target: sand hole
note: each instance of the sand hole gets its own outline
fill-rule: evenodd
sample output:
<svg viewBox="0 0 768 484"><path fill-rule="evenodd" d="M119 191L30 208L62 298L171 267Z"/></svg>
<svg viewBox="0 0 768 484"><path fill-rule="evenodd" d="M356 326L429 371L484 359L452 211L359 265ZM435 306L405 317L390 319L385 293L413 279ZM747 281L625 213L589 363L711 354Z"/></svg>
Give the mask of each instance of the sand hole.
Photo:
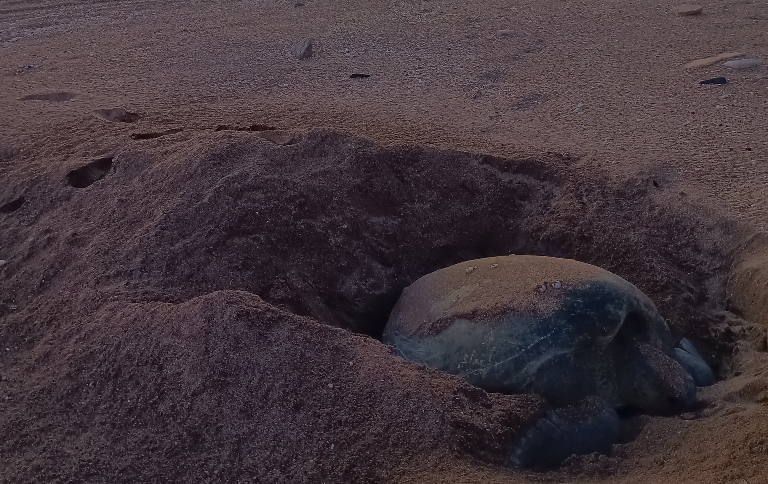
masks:
<svg viewBox="0 0 768 484"><path fill-rule="evenodd" d="M180 208L168 212L156 237L146 241L156 247L176 247L181 239L180 254L158 254L156 264L165 268L156 276L182 300L218 289L247 290L286 310L378 338L402 289L426 273L471 259L507 254L529 254L571 258L602 267L632 282L653 300L676 336L692 338L716 370L733 344L723 344L715 314L724 310L726 275L730 267L733 227L689 207L654 202L657 191L644 177L616 183L592 168L585 178L576 158L544 154L538 159L511 159L418 147L384 147L335 133L320 132L309 135L287 149L247 139L230 140L184 162L185 179L196 179L181 195Z"/></svg>
<svg viewBox="0 0 768 484"><path fill-rule="evenodd" d="M41 93L29 95L25 96L20 99L23 101L36 100L41 101L64 102L73 100L77 97L76 94L68 92L53 92L51 93Z"/></svg>
<svg viewBox="0 0 768 484"><path fill-rule="evenodd" d="M86 188L107 175L111 169L113 164L113 157L105 157L94 161L71 171L67 175L67 180L70 186L77 188Z"/></svg>
<svg viewBox="0 0 768 484"><path fill-rule="evenodd" d="M0 206L0 213L7 214L12 213L18 210L26 203L26 199L23 197L19 197Z"/></svg>
<svg viewBox="0 0 768 484"><path fill-rule="evenodd" d="M130 123L137 122L141 117L138 113L130 112L120 108L113 108L111 109L103 109L95 110L94 114L98 117L107 121L113 122Z"/></svg>

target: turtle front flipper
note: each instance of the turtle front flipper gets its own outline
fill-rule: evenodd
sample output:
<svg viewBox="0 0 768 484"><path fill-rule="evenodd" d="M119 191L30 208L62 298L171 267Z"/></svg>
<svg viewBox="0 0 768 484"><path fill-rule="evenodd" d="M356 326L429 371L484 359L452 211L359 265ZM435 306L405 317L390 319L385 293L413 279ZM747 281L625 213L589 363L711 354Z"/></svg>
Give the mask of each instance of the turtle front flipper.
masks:
<svg viewBox="0 0 768 484"><path fill-rule="evenodd" d="M717 381L712 370L702 357L690 340L683 338L675 349L675 358L691 376L698 387L704 387L712 385Z"/></svg>
<svg viewBox="0 0 768 484"><path fill-rule="evenodd" d="M619 347L615 357L616 383L623 406L650 414L664 415L687 411L697 405L697 388L692 378L682 365L659 349L644 343L635 342L632 346Z"/></svg>
<svg viewBox="0 0 768 484"><path fill-rule="evenodd" d="M510 457L511 464L519 467L533 468L556 467L571 455L583 455L597 452L605 454L609 453L612 445L619 440L621 424L618 416L614 410L599 398L590 397L583 400L577 405L551 410L528 431L514 449Z"/></svg>

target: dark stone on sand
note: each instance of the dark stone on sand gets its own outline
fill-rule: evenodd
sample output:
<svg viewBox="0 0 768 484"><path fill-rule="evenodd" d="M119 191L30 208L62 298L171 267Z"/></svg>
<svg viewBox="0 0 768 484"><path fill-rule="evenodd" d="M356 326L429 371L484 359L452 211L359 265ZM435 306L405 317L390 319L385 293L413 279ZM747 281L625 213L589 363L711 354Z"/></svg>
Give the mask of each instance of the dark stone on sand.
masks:
<svg viewBox="0 0 768 484"><path fill-rule="evenodd" d="M358 73L354 73L350 75L351 80L352 79L362 79L370 77L370 75L368 74Z"/></svg>
<svg viewBox="0 0 768 484"><path fill-rule="evenodd" d="M699 84L705 85L712 84L726 84L728 80L724 77L714 77L716 78L712 78L704 80L699 82Z"/></svg>
<svg viewBox="0 0 768 484"><path fill-rule="evenodd" d="M691 16L700 14L703 10L702 6L690 4L684 4L686 5L681 5L673 7L673 11L679 16Z"/></svg>

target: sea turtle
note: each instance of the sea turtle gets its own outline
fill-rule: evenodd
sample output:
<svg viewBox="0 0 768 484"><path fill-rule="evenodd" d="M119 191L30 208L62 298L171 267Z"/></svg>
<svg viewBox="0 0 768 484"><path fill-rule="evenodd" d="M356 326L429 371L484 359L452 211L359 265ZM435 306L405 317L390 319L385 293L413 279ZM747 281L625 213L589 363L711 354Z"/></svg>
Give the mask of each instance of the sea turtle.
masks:
<svg viewBox="0 0 768 484"><path fill-rule="evenodd" d="M406 288L392 311L382 338L406 359L459 376L487 391L506 393L536 393L546 398L557 410L537 425L510 457L518 465L555 464L570 454L608 450L619 434L619 420L615 410L630 408L646 413L663 414L685 410L695 405L697 389L692 377L675 358L675 344L667 324L650 299L631 283L601 268L574 260L535 256L516 255L472 260L427 274Z"/></svg>

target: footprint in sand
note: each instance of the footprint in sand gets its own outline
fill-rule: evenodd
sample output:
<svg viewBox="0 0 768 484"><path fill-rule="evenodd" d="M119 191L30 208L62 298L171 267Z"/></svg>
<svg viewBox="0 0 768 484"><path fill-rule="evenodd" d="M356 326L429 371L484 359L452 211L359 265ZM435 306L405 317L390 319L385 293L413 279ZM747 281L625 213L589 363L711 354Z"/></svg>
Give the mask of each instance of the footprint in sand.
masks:
<svg viewBox="0 0 768 484"><path fill-rule="evenodd" d="M0 205L0 213L5 214L13 213L22 207L26 203L26 199L24 197L20 197L15 199L4 204Z"/></svg>
<svg viewBox="0 0 768 484"><path fill-rule="evenodd" d="M130 112L121 108L113 108L109 109L98 109L93 112L96 116L104 120L112 122L131 123L138 121L141 117L138 113Z"/></svg>
<svg viewBox="0 0 768 484"><path fill-rule="evenodd" d="M109 172L113 165L113 157L104 157L72 170L67 175L67 180L70 186L81 189L89 186L105 177Z"/></svg>

